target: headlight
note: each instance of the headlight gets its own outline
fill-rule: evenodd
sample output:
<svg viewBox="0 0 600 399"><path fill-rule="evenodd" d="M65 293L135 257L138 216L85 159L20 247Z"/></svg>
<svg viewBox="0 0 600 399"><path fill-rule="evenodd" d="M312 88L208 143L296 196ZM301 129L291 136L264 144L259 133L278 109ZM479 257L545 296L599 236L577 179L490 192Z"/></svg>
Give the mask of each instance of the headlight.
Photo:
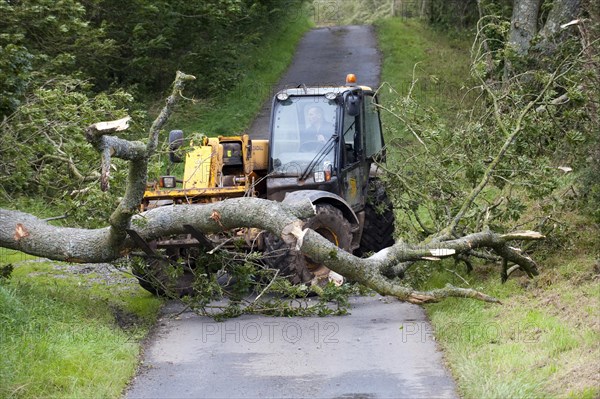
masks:
<svg viewBox="0 0 600 399"><path fill-rule="evenodd" d="M176 177L174 176L161 176L159 180L159 183L160 187L169 188L175 188L176 186Z"/></svg>

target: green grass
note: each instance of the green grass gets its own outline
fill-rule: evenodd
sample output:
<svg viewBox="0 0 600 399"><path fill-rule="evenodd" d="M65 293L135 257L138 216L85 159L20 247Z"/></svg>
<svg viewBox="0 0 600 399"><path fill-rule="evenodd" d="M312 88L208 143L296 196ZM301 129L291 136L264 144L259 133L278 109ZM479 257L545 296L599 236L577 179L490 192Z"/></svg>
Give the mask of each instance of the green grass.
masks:
<svg viewBox="0 0 600 399"><path fill-rule="evenodd" d="M473 288L494 296L502 301L501 305L461 299L453 299L425 306L436 333L436 340L443 350L448 365L456 379L461 396L468 398L542 397L547 398L597 398L600 393L600 327L600 243L596 240L600 233L600 228L578 215L566 214L563 220L572 227L560 239L566 242L561 249L538 248L534 256L540 266L540 275L531 279L522 274L513 276L503 285L499 278L500 265L476 264L474 272L467 275L463 265L445 262L424 266L432 276L419 287L424 290L442 287L447 283L457 286ZM576 242L567 242L570 236L576 236Z"/></svg>
<svg viewBox="0 0 600 399"><path fill-rule="evenodd" d="M33 259L15 252L0 249L0 266L10 263L15 267L11 279L0 282L0 386L0 398L109 398L118 397L134 374L137 366L142 340L155 320L161 302L138 287L136 281L116 286L107 286L94 274L77 274L64 270L72 265Z"/></svg>
<svg viewBox="0 0 600 399"><path fill-rule="evenodd" d="M305 32L313 26L310 20L304 17L296 17L283 24L283 30L274 30L270 35L266 37L261 46L253 50L238 61L244 65L247 72L244 77L240 79L236 86L214 98L200 100L194 103L189 102L174 114L168 125L168 129L182 129L187 136L191 133L201 133L209 136L224 135L236 135L241 134L247 129L265 101L273 96L272 88L277 82L291 61L297 44ZM308 15L308 12L300 14Z"/></svg>
<svg viewBox="0 0 600 399"><path fill-rule="evenodd" d="M454 117L462 102L471 100L465 87L465 80L469 75L470 56L469 52L471 36L466 32L462 37L451 37L444 33L433 30L420 21L391 18L382 20L376 24L381 52L383 56L381 81L390 85L395 91L404 96L411 92L414 99L425 108L432 107L439 113L449 119ZM384 113L383 123L394 121L393 117ZM382 97L384 103L389 92L383 88Z"/></svg>
<svg viewBox="0 0 600 399"><path fill-rule="evenodd" d="M462 395L469 398L538 397L597 397L600 393L600 368L597 361L600 355L600 321L597 314L600 309L600 291L598 285L598 273L594 271L593 256L582 256L573 260L555 253L554 259L561 259L564 263L558 267L542 271L541 275L532 280L524 276L514 278L505 284L498 282L498 266L491 275L462 275L473 286L502 300L502 306L462 300L450 300L426 307L448 363L456 378ZM453 278L448 273L438 272L435 279L427 283L428 288ZM575 272L579 279L565 278L563 274L567 270ZM466 286L457 280L456 285Z"/></svg>
<svg viewBox="0 0 600 399"><path fill-rule="evenodd" d="M9 249L5 248L0 248L0 266L8 264L12 264L18 262L26 260L36 259L36 257L31 255L26 254L19 251Z"/></svg>

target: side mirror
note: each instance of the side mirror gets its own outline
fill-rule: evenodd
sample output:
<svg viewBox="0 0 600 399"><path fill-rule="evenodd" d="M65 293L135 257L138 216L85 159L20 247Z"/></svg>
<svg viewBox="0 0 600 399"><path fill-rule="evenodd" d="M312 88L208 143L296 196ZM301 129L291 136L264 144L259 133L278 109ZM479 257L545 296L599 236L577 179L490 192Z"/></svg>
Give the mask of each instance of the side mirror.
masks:
<svg viewBox="0 0 600 399"><path fill-rule="evenodd" d="M183 130L172 130L169 134L169 158L172 163L181 163L183 160L181 156L177 151L183 144Z"/></svg>
<svg viewBox="0 0 600 399"><path fill-rule="evenodd" d="M353 94L351 94L346 97L346 110L347 114L354 117L359 115L360 113L360 98Z"/></svg>

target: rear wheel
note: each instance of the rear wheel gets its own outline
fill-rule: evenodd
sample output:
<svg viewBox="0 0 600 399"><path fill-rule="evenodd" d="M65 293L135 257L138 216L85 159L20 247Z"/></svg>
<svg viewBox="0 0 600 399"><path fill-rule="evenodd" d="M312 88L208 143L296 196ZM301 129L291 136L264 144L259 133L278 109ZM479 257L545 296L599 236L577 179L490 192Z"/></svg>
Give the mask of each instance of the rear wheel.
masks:
<svg viewBox="0 0 600 399"><path fill-rule="evenodd" d="M379 179L374 179L369 182L369 191L367 201L365 207L365 220L360 245L355 252L357 256L362 256L370 252L377 252L384 248L391 246L395 243L394 236L393 238L395 218L393 210L393 205L388 197L383 183Z"/></svg>
<svg viewBox="0 0 600 399"><path fill-rule="evenodd" d="M183 162L183 158L179 152L177 151L183 143L183 130L172 130L169 134L169 158L172 163L178 163Z"/></svg>
<svg viewBox="0 0 600 399"><path fill-rule="evenodd" d="M287 277L294 285L313 281L319 283L328 281L330 269L316 262L292 248L276 236L269 234L265 238L265 261L269 266L280 270L282 275ZM329 204L317 204L316 209L316 215L305 221L304 228L311 228L343 250L350 251L352 239L351 225L345 218L340 210Z"/></svg>

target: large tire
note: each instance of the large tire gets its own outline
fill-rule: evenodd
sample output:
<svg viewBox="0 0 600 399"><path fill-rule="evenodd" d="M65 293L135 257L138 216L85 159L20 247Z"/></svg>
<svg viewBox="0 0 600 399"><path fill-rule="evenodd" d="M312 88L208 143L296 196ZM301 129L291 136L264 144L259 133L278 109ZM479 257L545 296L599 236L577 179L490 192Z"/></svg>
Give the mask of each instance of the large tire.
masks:
<svg viewBox="0 0 600 399"><path fill-rule="evenodd" d="M280 238L268 233L265 239L265 262L271 267L280 270L280 275L287 277L292 284L308 283L316 277L318 281L325 279L329 274L330 269L318 264L311 259L285 244ZM340 210L329 204L317 204L316 209L316 215L305 221L304 228L311 228L344 250L350 251L352 239L351 225Z"/></svg>
<svg viewBox="0 0 600 399"><path fill-rule="evenodd" d="M166 259L148 259L143 266L137 266L133 268L132 272L136 277L141 287L155 295L163 297L178 298L194 295L194 283L196 278L195 267L196 260L192 253L196 250L192 248L190 249L170 249L166 255Z"/></svg>
<svg viewBox="0 0 600 399"><path fill-rule="evenodd" d="M394 228L395 218L392 204L388 197L384 186L380 180L376 179L372 179L369 183L369 192L365 207L365 220L359 248L354 252L359 257L371 252L377 252L394 244Z"/></svg>
<svg viewBox="0 0 600 399"><path fill-rule="evenodd" d="M183 158L177 150L183 145L183 140L184 135L182 130L172 130L169 134L169 158L172 163L178 163L183 162Z"/></svg>

